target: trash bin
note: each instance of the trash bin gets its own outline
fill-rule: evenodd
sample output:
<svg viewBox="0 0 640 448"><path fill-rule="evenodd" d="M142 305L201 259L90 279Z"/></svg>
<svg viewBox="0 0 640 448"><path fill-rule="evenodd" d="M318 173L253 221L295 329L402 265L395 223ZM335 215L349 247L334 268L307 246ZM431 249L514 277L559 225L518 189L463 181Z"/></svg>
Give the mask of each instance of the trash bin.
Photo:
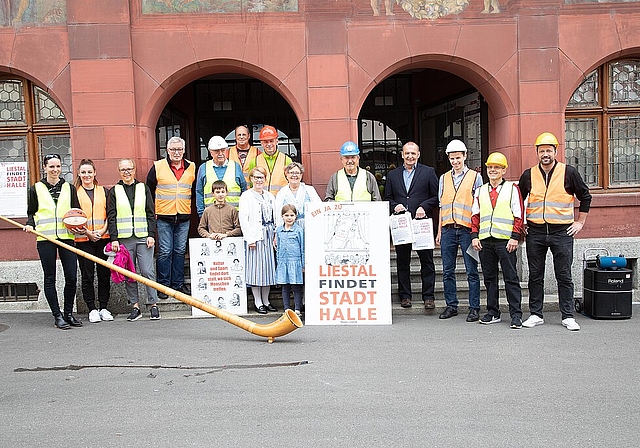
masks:
<svg viewBox="0 0 640 448"><path fill-rule="evenodd" d="M629 319L632 314L632 270L626 268L626 260L623 256L617 257L609 257L607 249L586 249L583 255L584 272L583 277L583 295L582 300L576 300L575 307L577 311L582 312L586 315L595 319ZM597 255L594 259L588 256L596 252L605 252L606 256Z"/></svg>

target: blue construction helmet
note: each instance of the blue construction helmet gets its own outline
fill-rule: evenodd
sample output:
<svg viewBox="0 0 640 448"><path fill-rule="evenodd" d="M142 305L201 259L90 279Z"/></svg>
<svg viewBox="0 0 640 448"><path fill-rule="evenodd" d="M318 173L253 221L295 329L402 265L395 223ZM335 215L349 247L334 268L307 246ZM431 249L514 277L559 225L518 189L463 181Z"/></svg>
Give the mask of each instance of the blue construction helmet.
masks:
<svg viewBox="0 0 640 448"><path fill-rule="evenodd" d="M351 141L347 141L341 146L340 151L340 155L343 156L355 156L360 154L360 151L358 147L355 143Z"/></svg>

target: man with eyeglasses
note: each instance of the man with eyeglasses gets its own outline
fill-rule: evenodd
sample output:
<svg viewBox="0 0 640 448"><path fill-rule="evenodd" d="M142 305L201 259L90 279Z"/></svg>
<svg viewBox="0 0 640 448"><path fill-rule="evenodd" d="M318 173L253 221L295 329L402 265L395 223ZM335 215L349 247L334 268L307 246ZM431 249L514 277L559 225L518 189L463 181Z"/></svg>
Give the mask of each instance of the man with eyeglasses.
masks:
<svg viewBox="0 0 640 448"><path fill-rule="evenodd" d="M235 133L236 145L229 148L229 159L237 163L241 166L247 185L249 181L248 177L249 165L254 162L259 153L258 149L254 146L250 144L250 137L251 135L248 126L244 125L236 126Z"/></svg>
<svg viewBox="0 0 640 448"><path fill-rule="evenodd" d="M135 179L135 163L132 159L124 158L117 163L121 179L109 192L107 200L107 210L108 228L113 252L119 253L122 245L126 248L137 267L137 273L153 281L156 280L154 265L154 249L157 232L153 197L147 185ZM134 306L127 320L132 322L138 320L142 315L137 282L126 281L125 285L129 302ZM147 303L150 307L150 320L160 319L160 314L157 305L158 297L156 289L146 285Z"/></svg>
<svg viewBox="0 0 640 448"><path fill-rule="evenodd" d="M190 290L184 282L184 266L191 214L192 192L195 179L195 163L185 159L185 142L181 137L173 136L167 143L167 156L155 162L148 173L146 182L155 200L155 210L157 222L158 243L157 264L157 282L163 285L186 294L190 294ZM169 297L163 292L158 292L158 298L165 299Z"/></svg>
<svg viewBox="0 0 640 448"><path fill-rule="evenodd" d="M215 203L215 198L212 188L214 182L218 180L224 181L227 186L227 203L237 208L239 204L240 196L246 189L246 181L241 167L238 163L228 159L226 154L228 145L224 138L220 136L212 136L208 143L209 152L212 158L199 167L196 179L196 209L199 217L201 218L206 207Z"/></svg>

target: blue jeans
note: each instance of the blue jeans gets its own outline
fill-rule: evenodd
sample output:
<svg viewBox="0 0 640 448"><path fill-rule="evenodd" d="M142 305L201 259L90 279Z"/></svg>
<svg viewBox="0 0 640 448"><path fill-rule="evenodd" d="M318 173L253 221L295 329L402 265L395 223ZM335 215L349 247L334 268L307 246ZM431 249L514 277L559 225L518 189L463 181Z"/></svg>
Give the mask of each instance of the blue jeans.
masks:
<svg viewBox="0 0 640 448"><path fill-rule="evenodd" d="M184 262L190 223L189 221L181 222L170 222L159 219L157 221L158 244L157 265L157 282L163 285L175 289L182 287L184 283Z"/></svg>
<svg viewBox="0 0 640 448"><path fill-rule="evenodd" d="M573 238L564 231L550 234L536 233L530 229L526 241L526 247L529 269L529 307L532 314L543 317L544 282L547 251L551 250L555 275L558 287L559 306L562 314L562 319L573 317L574 289L572 278L571 268L573 261Z"/></svg>
<svg viewBox="0 0 640 448"><path fill-rule="evenodd" d="M441 254L443 266L443 279L445 299L447 306L457 309L459 302L457 297L456 278L455 272L458 247L462 250L467 277L469 292L469 308L479 310L480 308L480 283L478 271L478 265L475 259L465 252L471 243L471 238L470 229L465 227L457 228L447 227L443 227L441 231Z"/></svg>

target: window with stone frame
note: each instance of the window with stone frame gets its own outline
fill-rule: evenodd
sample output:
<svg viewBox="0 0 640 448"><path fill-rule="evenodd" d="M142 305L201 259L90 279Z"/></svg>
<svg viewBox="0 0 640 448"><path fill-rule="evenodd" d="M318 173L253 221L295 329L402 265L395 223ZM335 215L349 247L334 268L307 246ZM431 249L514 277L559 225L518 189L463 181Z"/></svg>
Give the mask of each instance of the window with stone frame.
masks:
<svg viewBox="0 0 640 448"><path fill-rule="evenodd" d="M588 75L582 83L574 92L565 111L565 146L567 163L576 167L590 188L602 188L607 189L640 187L640 59L625 59L610 62L599 67Z"/></svg>
<svg viewBox="0 0 640 448"><path fill-rule="evenodd" d="M62 176L68 181L73 182L74 174L71 155L70 132L67 120L62 111L52 98L44 90L28 80L16 76L0 76L0 162L27 162L29 181L30 185L42 178L42 160L48 154L59 154L62 159Z"/></svg>

